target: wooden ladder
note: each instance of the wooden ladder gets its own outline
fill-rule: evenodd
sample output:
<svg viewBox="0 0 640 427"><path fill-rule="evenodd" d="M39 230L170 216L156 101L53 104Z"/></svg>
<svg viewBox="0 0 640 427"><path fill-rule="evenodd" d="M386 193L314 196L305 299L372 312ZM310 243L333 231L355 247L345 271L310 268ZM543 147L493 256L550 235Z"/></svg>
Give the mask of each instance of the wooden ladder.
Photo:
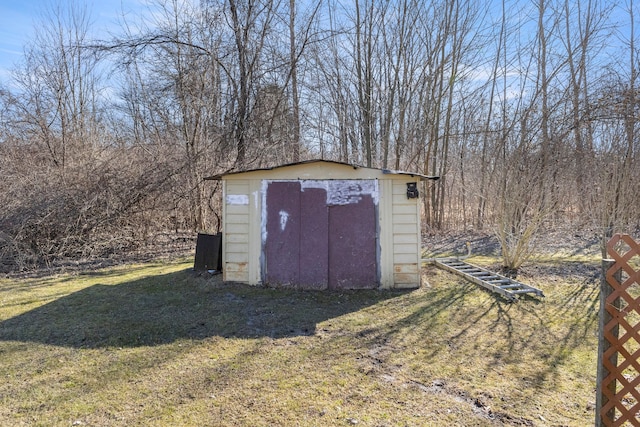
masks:
<svg viewBox="0 0 640 427"><path fill-rule="evenodd" d="M468 280L489 290L500 294L510 301L515 301L518 296L524 294L532 294L537 296L544 297L542 290L536 288L499 274L490 271L455 258L432 258L434 259L425 260L433 263L438 267L463 277Z"/></svg>

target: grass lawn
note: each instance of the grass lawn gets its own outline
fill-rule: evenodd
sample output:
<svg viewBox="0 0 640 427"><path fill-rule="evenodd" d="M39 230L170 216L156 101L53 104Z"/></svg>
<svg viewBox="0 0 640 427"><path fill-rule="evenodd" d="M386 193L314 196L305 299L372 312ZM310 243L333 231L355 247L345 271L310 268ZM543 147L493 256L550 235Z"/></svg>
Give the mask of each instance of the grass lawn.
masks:
<svg viewBox="0 0 640 427"><path fill-rule="evenodd" d="M266 289L222 284L219 278L196 277L190 270L191 262L127 266L72 275L30 279L0 279L0 425L83 426L457 426L593 426L594 415L597 337L598 281L595 261L578 261L591 275L552 260L523 273L522 280L545 291L546 299L527 298L512 304L451 274L427 266L423 274L430 285L408 292L366 291L336 293ZM481 258L474 263L491 262Z"/></svg>

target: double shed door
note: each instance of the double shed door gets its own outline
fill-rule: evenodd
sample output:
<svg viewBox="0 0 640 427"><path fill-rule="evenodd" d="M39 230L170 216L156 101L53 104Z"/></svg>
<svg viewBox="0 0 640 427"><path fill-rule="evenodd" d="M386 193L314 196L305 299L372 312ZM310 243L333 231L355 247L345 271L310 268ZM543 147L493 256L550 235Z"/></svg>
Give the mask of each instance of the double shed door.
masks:
<svg viewBox="0 0 640 427"><path fill-rule="evenodd" d="M376 180L301 180L295 181L267 181L263 201L263 283L273 286L288 286L307 289L353 289L376 288L379 284L378 261L377 216L378 184Z"/></svg>

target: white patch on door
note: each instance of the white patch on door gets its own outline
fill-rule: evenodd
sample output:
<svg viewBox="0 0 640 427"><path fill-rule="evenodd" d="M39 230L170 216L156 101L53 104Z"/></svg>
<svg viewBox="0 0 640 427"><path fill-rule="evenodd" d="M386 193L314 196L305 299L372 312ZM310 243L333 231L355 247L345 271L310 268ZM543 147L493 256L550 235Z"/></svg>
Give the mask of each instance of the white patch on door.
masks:
<svg viewBox="0 0 640 427"><path fill-rule="evenodd" d="M378 188L376 180L339 180L330 182L329 190L327 194L327 205L338 205L357 204L362 200L363 196L369 195L373 200L376 206L378 203Z"/></svg>
<svg viewBox="0 0 640 427"><path fill-rule="evenodd" d="M268 234L266 225L267 221L267 202L266 197L268 185L270 181L266 180L262 180L261 185L261 202L262 200L261 209L261 242L264 247L265 242L266 244Z"/></svg>
<svg viewBox="0 0 640 427"><path fill-rule="evenodd" d="M305 192L305 189L323 189L328 192L329 186L329 180L301 180L300 183L301 187L301 191Z"/></svg>
<svg viewBox="0 0 640 427"><path fill-rule="evenodd" d="M286 227L289 217L289 213L283 210L281 210L279 211L280 221L280 225L281 231L283 231L287 228Z"/></svg>
<svg viewBox="0 0 640 427"><path fill-rule="evenodd" d="M326 190L327 197L326 201L328 206L335 205L357 204L362 200L362 196L369 195L373 200L375 205L378 205L379 193L377 180L301 180L301 190L303 191L308 188L322 189Z"/></svg>

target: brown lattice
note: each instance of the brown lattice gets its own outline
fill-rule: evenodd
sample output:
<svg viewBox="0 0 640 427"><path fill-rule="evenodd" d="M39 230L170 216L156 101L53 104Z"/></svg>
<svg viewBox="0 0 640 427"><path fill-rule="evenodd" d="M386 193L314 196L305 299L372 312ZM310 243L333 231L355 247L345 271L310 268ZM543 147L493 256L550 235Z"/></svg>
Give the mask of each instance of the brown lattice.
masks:
<svg viewBox="0 0 640 427"><path fill-rule="evenodd" d="M640 287L640 245L629 236L617 234L608 242L607 251L614 263L606 272L606 281L609 286L605 302L605 323L603 329L604 346L601 361L605 374L600 386L602 397L601 419L604 425L609 426L631 425L640 427Z"/></svg>

